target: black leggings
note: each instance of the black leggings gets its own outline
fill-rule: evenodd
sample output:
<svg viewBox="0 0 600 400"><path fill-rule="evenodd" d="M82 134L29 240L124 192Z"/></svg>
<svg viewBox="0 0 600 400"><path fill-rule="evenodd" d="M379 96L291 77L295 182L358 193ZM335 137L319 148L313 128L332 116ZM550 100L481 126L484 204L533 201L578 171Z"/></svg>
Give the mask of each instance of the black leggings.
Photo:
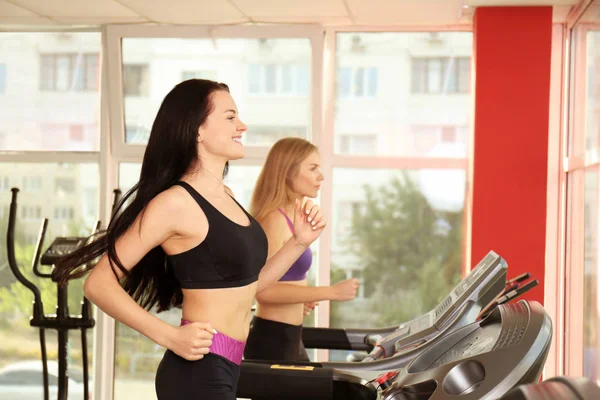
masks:
<svg viewBox="0 0 600 400"><path fill-rule="evenodd" d="M167 349L160 363L156 375L155 386L158 400L236 400L236 394L239 375L239 366L219 355L211 353L204 356L200 361L189 361L182 358Z"/></svg>
<svg viewBox="0 0 600 400"><path fill-rule="evenodd" d="M251 320L250 330L244 353L244 358L248 360L291 361L310 361L307 353L302 341L302 326L289 324L268 320L256 316Z"/></svg>

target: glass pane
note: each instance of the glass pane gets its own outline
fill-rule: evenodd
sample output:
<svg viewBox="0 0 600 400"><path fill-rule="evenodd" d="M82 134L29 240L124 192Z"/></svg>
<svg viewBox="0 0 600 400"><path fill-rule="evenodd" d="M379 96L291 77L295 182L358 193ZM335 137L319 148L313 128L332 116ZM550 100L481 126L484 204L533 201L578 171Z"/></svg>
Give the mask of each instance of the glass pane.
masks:
<svg viewBox="0 0 600 400"><path fill-rule="evenodd" d="M0 36L2 47L0 54L0 150L21 151L99 151L99 127L100 97L99 93L100 67L98 60L101 49L101 36L99 32L24 33L2 32ZM71 134L74 129L77 133Z"/></svg>
<svg viewBox="0 0 600 400"><path fill-rule="evenodd" d="M114 396L115 400L127 400L135 398L156 399L154 383L155 373L159 363L164 353L165 349L155 344L150 339L117 322L116 328L115 381ZM261 166L247 166L231 165L225 183L233 192L238 202L244 207L248 208L255 182L260 172ZM139 179L141 164L133 163L121 163L119 167L119 186L123 194L133 186ZM179 325L181 317L181 310L173 309L166 312L155 314L160 318L174 325Z"/></svg>
<svg viewBox="0 0 600 400"><path fill-rule="evenodd" d="M585 263L584 296L584 368L584 375L594 382L598 382L598 356L600 352L600 336L598 303L600 299L598 292L600 285L599 277L600 267L598 254L600 237L598 233L600 223L599 204L600 200L599 191L599 180L598 167L585 171L585 187L584 228L585 247L584 254Z"/></svg>
<svg viewBox="0 0 600 400"><path fill-rule="evenodd" d="M471 32L451 32L355 33L337 33L337 90L334 132L334 147L337 154L373 156L439 157L466 158L468 137L459 137L452 147L444 144L442 127L450 126L457 130L469 129L471 117L471 94L469 90L469 66L473 42ZM344 146L340 143L346 135L371 136L375 146L367 152L354 146ZM435 131L433 135L423 137L423 130Z"/></svg>
<svg viewBox="0 0 600 400"><path fill-rule="evenodd" d="M99 169L97 164L13 163L0 163L0 226L4 227L0 231L0 322L0 369L7 366L19 371L21 377L30 376L27 392L39 393L36 398L42 399L40 346L38 329L30 326L29 321L33 294L15 278L7 264L6 229L8 222L11 197L10 188L19 187L15 240L15 252L20 271L40 289L45 313L54 315L56 304L56 286L50 279L34 277L31 265L43 217L50 219L42 249L46 249L57 236L86 236L91 233L99 213ZM73 379L69 384L69 398L82 398L83 393L82 378L82 356L81 333L76 330L69 332L69 348L71 375ZM81 313L83 279L70 281L68 288L68 301L70 314L77 315ZM47 330L46 343L49 359L49 369L56 368L57 338L55 331ZM4 379L0 373L0 398L23 398L23 385L6 386ZM93 330L87 330L88 367L91 381L93 360ZM41 272L49 272L49 266L40 266ZM56 377L49 376L50 381L56 385Z"/></svg>
<svg viewBox="0 0 600 400"><path fill-rule="evenodd" d="M586 109L586 150L596 149L600 148L600 30L588 32L587 37L587 86Z"/></svg>
<svg viewBox="0 0 600 400"><path fill-rule="evenodd" d="M6 64L2 63L0 63L0 95L4 94L6 90L6 82L7 78L6 71Z"/></svg>
<svg viewBox="0 0 600 400"><path fill-rule="evenodd" d="M331 302L331 327L341 328L393 326L427 312L442 300L459 281L462 261L463 215L466 185L466 174L464 170L385 170L336 168L333 177L333 211L332 220L331 283L356 276L361 282L360 294L351 302ZM332 351L330 357L335 360L345 360L346 352Z"/></svg>
<svg viewBox="0 0 600 400"><path fill-rule="evenodd" d="M250 127L244 139L247 146L270 146L279 139L288 136L310 138L310 101L308 90L310 86L311 48L310 39L173 39L123 38L123 57L124 103L126 143L137 144L147 143L148 135L160 104L167 93L181 80L193 76L188 71L214 71L202 76L228 84L240 112L240 118Z"/></svg>

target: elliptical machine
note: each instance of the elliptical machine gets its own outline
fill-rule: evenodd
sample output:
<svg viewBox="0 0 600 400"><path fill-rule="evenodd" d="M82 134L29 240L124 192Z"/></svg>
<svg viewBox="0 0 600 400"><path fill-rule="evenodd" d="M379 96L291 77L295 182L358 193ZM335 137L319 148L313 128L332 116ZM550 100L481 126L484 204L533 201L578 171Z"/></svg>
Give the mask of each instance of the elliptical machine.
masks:
<svg viewBox="0 0 600 400"><path fill-rule="evenodd" d="M29 289L33 294L33 314L30 318L30 326L39 328L39 335L42 361L44 392L44 400L49 400L48 362L47 358L45 334L45 329L55 329L58 333L58 400L68 400L68 340L69 330L81 329L84 399L89 399L89 383L87 341L87 330L95 327L95 321L92 315L91 304L85 297L81 303L81 314L74 316L70 314L68 306L68 285L57 285L57 299L56 314L45 314L39 288L22 274L17 263L15 255L15 231L17 212L17 202L18 188L11 188L12 193L7 234L7 255L10 268L18 281ZM45 252L41 254L49 219L43 218L32 262L32 268L35 275L41 278L51 278L51 273L40 272L39 265L53 267L60 258L76 249L85 243L86 237L57 237ZM114 189L113 211L121 192L120 189ZM93 235L100 227L100 221L97 221L92 231Z"/></svg>

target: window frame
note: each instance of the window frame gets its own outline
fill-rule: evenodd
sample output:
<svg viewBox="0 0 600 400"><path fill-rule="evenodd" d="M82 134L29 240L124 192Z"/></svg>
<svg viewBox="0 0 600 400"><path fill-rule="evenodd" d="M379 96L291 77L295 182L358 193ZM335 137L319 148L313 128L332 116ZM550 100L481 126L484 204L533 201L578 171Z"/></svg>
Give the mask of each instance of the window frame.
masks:
<svg viewBox="0 0 600 400"><path fill-rule="evenodd" d="M309 86L308 96L311 103L310 121L312 134L308 139L316 142L321 134L321 84L320 80L323 55L322 44L324 28L318 25L307 24L294 26L276 25L267 27L251 26L246 27L232 26L149 26L127 25L111 25L106 27L106 45L105 52L108 63L108 94L110 101L109 109L111 133L111 146L116 157L132 156L142 158L146 144L127 144L124 129L125 120L124 109L124 98L122 94L122 38L177 38L200 39L247 39L268 38L279 39L288 38L309 39L311 44L311 69L310 74L312 82ZM247 146L245 150L246 154L245 158L264 159L268 153L269 147L265 146Z"/></svg>
<svg viewBox="0 0 600 400"><path fill-rule="evenodd" d="M562 343L564 354L564 361L557 373L582 376L584 372L583 368L585 303L584 299L585 259L585 173L600 166L600 147L586 148L586 105L588 84L587 79L587 36L590 31L600 31L600 22L573 23L569 32L570 45L568 59L568 69L565 79L567 87L565 91L566 113L564 144L565 148L561 173L565 175L566 205L565 209L566 219L563 231L564 260L563 271L565 284L564 293L564 331L564 343ZM586 11L584 7L580 12L579 17Z"/></svg>

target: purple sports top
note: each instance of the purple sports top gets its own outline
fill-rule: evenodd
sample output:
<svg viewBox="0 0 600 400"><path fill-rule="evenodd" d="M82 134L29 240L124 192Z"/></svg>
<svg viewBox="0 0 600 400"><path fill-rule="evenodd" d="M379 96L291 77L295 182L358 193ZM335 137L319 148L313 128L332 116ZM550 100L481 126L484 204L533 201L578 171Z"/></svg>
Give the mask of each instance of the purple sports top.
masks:
<svg viewBox="0 0 600 400"><path fill-rule="evenodd" d="M280 280L281 281L300 281L306 279L307 272L311 266L313 257L310 248L307 248L299 257ZM288 217L283 210L279 209L277 210L284 216L291 231L294 232L293 225L292 221Z"/></svg>

